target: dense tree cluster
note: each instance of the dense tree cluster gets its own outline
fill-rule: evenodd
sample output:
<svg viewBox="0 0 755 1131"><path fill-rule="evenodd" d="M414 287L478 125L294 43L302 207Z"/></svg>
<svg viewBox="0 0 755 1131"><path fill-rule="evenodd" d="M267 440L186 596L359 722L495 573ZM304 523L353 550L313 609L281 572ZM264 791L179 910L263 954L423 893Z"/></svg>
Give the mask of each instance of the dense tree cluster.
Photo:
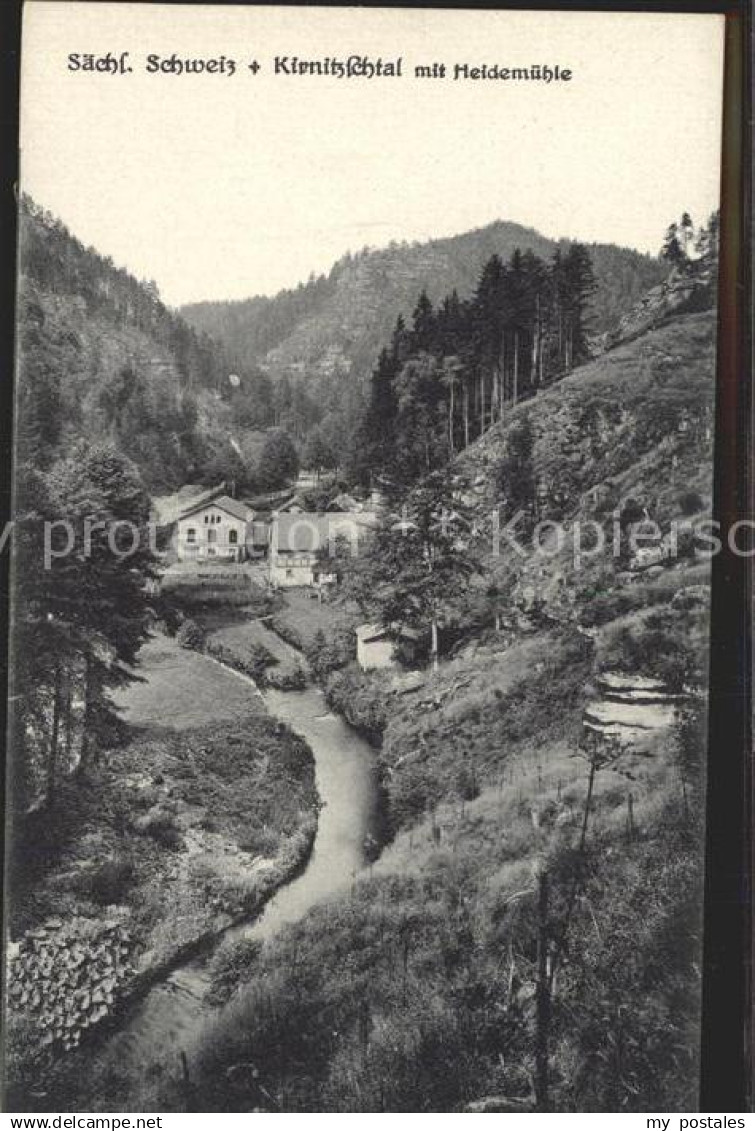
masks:
<svg viewBox="0 0 755 1131"><path fill-rule="evenodd" d="M281 413L271 379L258 368L231 365L223 347L164 306L153 284L141 282L78 241L61 223L24 196L20 208L20 284L18 314L21 375L17 401L18 457L41 469L50 466L83 436L103 435L138 466L148 489L168 492L187 482L215 483L231 479L240 485L253 478L257 461L246 459L235 436L243 439L248 432L267 429Z"/></svg>
<svg viewBox="0 0 755 1131"><path fill-rule="evenodd" d="M435 308L455 290L464 307L468 306L480 281L481 267L495 256L508 263L518 247L548 264L557 251L562 259L571 253L568 241L551 241L533 230L511 222L499 221L460 235L421 243L393 243L383 248L366 248L338 260L326 275L311 276L307 282L272 297L259 297L237 302L203 302L183 308L182 313L198 331L207 332L221 342L239 371L251 372L256 366L271 379L273 424L288 431L300 445L329 414L337 414L340 421L339 466L346 467L352 460L352 441L369 393L369 379L382 346L389 341L399 312L410 313L423 287ZM664 278L665 266L656 258L610 244L591 244L588 249L598 283L590 302L590 329L596 336L613 329L636 300Z"/></svg>
<svg viewBox="0 0 755 1131"><path fill-rule="evenodd" d="M316 317L323 305L335 293L340 264L335 265L328 277L311 275L307 283L301 283L295 288L283 290L273 297L259 296L244 300L225 302L203 302L191 304L184 308L187 317L195 326L210 326L212 335L227 344L232 356L239 359L261 358L282 341L300 319Z"/></svg>
<svg viewBox="0 0 755 1131"><path fill-rule="evenodd" d="M101 316L119 324L129 322L172 351L188 387L221 388L228 375L228 363L217 343L206 334L197 333L184 319L163 304L155 281L140 281L92 248L87 248L53 215L36 205L28 195L23 195L19 206L19 263L21 274L34 285L57 294L73 294L84 301L88 314Z"/></svg>
<svg viewBox="0 0 755 1131"><path fill-rule="evenodd" d="M285 431L273 430L267 434L260 456L255 478L257 485L265 489L278 489L297 477L299 466L299 460L296 448L290 436Z"/></svg>
<svg viewBox="0 0 755 1131"><path fill-rule="evenodd" d="M365 613L385 624L400 645L403 630L410 629L419 636L430 632L430 658L436 670L440 651L440 633L454 617L459 593L463 591L470 577L479 570L479 562L469 543L469 518L454 495L448 475L442 470L432 472L413 491L402 498L400 513L383 515L371 541L369 555L347 562L347 591Z"/></svg>
<svg viewBox="0 0 755 1131"><path fill-rule="evenodd" d="M117 719L107 692L132 678L129 672L151 623L148 591L154 563L148 534L149 500L135 465L109 445L81 444L45 472L24 463L17 474L13 570L16 613L12 641L12 763L14 774L14 811L22 829L30 809L53 808L62 776L86 769L100 742L110 739Z"/></svg>
<svg viewBox="0 0 755 1131"><path fill-rule="evenodd" d="M660 254L660 258L679 270L689 270L697 266L716 266L718 261L720 226L720 215L718 211L712 213L706 224L696 228L690 213L685 211L678 222L672 222L667 229Z"/></svg>
<svg viewBox="0 0 755 1131"><path fill-rule="evenodd" d="M495 254L485 265L472 300L462 301L455 291L435 309L424 291L419 297L409 328L400 317L389 347L382 351L372 377L369 404L362 422L357 450L357 471L363 479L370 471L411 481L439 467L504 417L507 409L588 358L588 305L595 286L591 259L585 246L573 243L566 251L557 250L548 263L531 252L515 251L507 265Z"/></svg>

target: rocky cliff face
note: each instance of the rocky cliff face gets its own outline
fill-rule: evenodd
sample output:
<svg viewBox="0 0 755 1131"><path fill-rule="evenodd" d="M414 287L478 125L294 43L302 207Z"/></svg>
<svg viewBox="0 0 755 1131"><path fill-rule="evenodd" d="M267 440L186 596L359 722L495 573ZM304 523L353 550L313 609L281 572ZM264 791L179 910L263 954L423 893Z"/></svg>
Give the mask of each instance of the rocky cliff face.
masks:
<svg viewBox="0 0 755 1131"><path fill-rule="evenodd" d="M472 295L484 264L495 253L508 260L515 249L528 250L548 260L557 247L565 248L568 241L553 241L528 228L510 222L502 221L450 238L410 244L402 243L345 256L323 277L269 299L257 298L235 303L209 302L187 305L182 312L191 325L214 336L235 356L261 365L273 376L295 379L304 375L313 384L366 379L381 347L387 343L399 314L409 318L423 288L435 304L455 289L463 299ZM665 276L666 268L650 256L612 245L589 246L598 285L593 302L593 328L598 334L615 325L622 312L644 291Z"/></svg>
<svg viewBox="0 0 755 1131"><path fill-rule="evenodd" d="M621 319L616 329L604 335L603 346L610 348L622 342L630 341L659 326L675 316L709 309L713 306L716 283L715 271L707 264L690 263L685 270L674 268L668 278L647 292Z"/></svg>
<svg viewBox="0 0 755 1131"><path fill-rule="evenodd" d="M619 344L552 387L519 406L458 458L455 483L461 501L472 510L480 533L482 551L504 591L513 593L518 609L529 617L538 612L561 622L584 619L586 627L598 622L613 603L637 607L643 585L669 585L669 602L677 589L697 583L694 571L705 566L693 537L682 530L709 515L711 496L715 354L715 323L712 311L670 315L671 304L686 287L672 283L661 298L647 306L664 324ZM527 414L535 440L532 460L535 489L527 520L514 524L524 553L515 552L506 534L495 551L491 519L496 507L507 515L507 487L500 470L509 432ZM646 550L632 551L629 534L642 523L658 524L658 548L654 557ZM674 553L667 553L675 526L679 528ZM534 522L546 523L535 538L530 533Z"/></svg>

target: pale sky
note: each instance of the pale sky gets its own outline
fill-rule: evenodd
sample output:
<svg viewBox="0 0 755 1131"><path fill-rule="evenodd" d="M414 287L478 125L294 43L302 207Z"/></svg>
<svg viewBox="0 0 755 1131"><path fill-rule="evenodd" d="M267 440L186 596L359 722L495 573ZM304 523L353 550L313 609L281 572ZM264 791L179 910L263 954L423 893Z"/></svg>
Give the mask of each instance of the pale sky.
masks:
<svg viewBox="0 0 755 1131"><path fill-rule="evenodd" d="M656 253L667 225L686 209L699 221L719 205L723 17L687 14L505 12L373 9L196 7L27 0L23 42L21 112L21 184L38 202L60 217L77 236L141 278L154 278L168 304L269 294L329 268L346 250L453 235L501 218L532 226L548 236L613 242ZM346 79L273 75L275 55L311 60L355 54L402 60L403 78ZM414 67L434 63L513 67L555 63L573 70L572 82L550 84L415 78ZM235 59L237 74L157 75L145 71L147 55ZM69 71L68 53L128 53L133 74L115 75ZM262 65L256 76L247 67L254 58Z"/></svg>

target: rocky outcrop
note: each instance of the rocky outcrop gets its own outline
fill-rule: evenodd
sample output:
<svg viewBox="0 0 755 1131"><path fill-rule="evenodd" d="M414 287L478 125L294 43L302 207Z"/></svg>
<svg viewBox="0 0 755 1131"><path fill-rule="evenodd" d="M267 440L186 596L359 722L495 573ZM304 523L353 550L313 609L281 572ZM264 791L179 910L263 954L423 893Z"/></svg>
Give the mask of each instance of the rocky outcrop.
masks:
<svg viewBox="0 0 755 1131"><path fill-rule="evenodd" d="M648 291L632 309L621 320L617 329L604 336L604 346L609 349L623 342L629 341L660 325L672 316L705 310L713 307L715 298L715 278L709 265L692 262L683 270L675 268L665 281Z"/></svg>
<svg viewBox="0 0 755 1131"><path fill-rule="evenodd" d="M645 748L650 739L673 724L677 708L685 699L684 695L673 693L662 681L648 677L615 672L601 674L596 681L600 695L586 707L583 716L583 725L586 732L618 740L636 749Z"/></svg>

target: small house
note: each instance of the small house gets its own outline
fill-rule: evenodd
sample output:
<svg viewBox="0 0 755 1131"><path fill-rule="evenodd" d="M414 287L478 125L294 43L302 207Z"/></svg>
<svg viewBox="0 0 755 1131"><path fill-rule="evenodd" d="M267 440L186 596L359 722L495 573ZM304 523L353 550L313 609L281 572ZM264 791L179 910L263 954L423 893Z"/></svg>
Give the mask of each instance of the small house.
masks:
<svg viewBox="0 0 755 1131"><path fill-rule="evenodd" d="M202 560L221 560L242 561L246 557L248 537L254 514L244 503L224 495L188 508L178 519L177 526L176 553L179 561Z"/></svg>
<svg viewBox="0 0 755 1131"><path fill-rule="evenodd" d="M375 516L368 512L323 514L318 512L278 513L272 516L269 553L271 586L276 587L321 586L335 581L335 573L328 565L328 556L334 557L340 541L344 541L354 555L358 553L361 540L375 524Z"/></svg>
<svg viewBox="0 0 755 1131"><path fill-rule="evenodd" d="M394 649L394 642L385 627L376 623L362 624L356 628L357 646L357 661L362 670L372 670L389 668L395 666Z"/></svg>
<svg viewBox="0 0 755 1131"><path fill-rule="evenodd" d="M422 633L405 625L393 632L380 623L368 623L359 626L355 629L357 640L357 661L363 670L383 669L396 667L399 659L410 662L415 658L417 648L422 638Z"/></svg>

